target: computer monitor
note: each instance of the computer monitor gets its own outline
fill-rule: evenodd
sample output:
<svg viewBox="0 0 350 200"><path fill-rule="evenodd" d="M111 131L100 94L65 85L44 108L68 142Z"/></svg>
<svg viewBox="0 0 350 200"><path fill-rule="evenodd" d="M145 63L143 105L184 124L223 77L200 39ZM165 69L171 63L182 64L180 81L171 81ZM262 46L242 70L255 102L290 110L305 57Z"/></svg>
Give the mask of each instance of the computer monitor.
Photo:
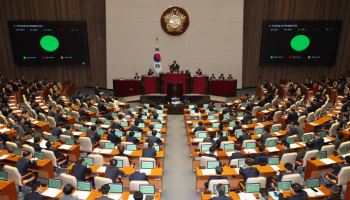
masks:
<svg viewBox="0 0 350 200"><path fill-rule="evenodd" d="M225 188L225 195L228 195L229 193L229 184L223 184ZM214 194L218 195L217 188L217 184L214 184L213 187L213 192L212 190L213 194Z"/></svg>
<svg viewBox="0 0 350 200"><path fill-rule="evenodd" d="M245 159L244 158L242 159L238 159L238 163L237 161L238 166L237 167L239 168L244 166L245 164Z"/></svg>
<svg viewBox="0 0 350 200"><path fill-rule="evenodd" d="M196 138L206 138L207 136L207 132L205 131L197 131L196 134Z"/></svg>
<svg viewBox="0 0 350 200"><path fill-rule="evenodd" d="M105 133L103 129L99 128L99 130L98 128L96 132L98 133L96 134L103 135Z"/></svg>
<svg viewBox="0 0 350 200"><path fill-rule="evenodd" d="M255 149L256 147L256 142L247 142L246 145L246 149Z"/></svg>
<svg viewBox="0 0 350 200"><path fill-rule="evenodd" d="M115 145L114 144L110 142L106 142L105 144L104 142L104 149L115 149Z"/></svg>
<svg viewBox="0 0 350 200"><path fill-rule="evenodd" d="M123 132L119 130L115 130L115 135L119 137L122 137L123 136Z"/></svg>
<svg viewBox="0 0 350 200"><path fill-rule="evenodd" d="M62 187L62 181L59 179L49 179L48 182L48 187L51 188L61 189Z"/></svg>
<svg viewBox="0 0 350 200"><path fill-rule="evenodd" d="M68 137L65 141L65 144L68 145L74 145L74 140L69 138Z"/></svg>
<svg viewBox="0 0 350 200"><path fill-rule="evenodd" d="M34 152L34 158L41 159L45 158L44 157L44 153L42 152Z"/></svg>
<svg viewBox="0 0 350 200"><path fill-rule="evenodd" d="M273 147L277 145L277 141L275 140L270 140L268 141L267 142L267 147Z"/></svg>
<svg viewBox="0 0 350 200"><path fill-rule="evenodd" d="M109 188L110 186L109 193L123 193L123 185L120 183L109 183Z"/></svg>
<svg viewBox="0 0 350 200"><path fill-rule="evenodd" d="M203 104L203 108L208 108L209 104Z"/></svg>
<svg viewBox="0 0 350 200"><path fill-rule="evenodd" d="M260 191L261 186L260 183L246 183L246 193L259 193Z"/></svg>
<svg viewBox="0 0 350 200"><path fill-rule="evenodd" d="M286 142L290 144L294 144L295 143L295 139L297 138L294 137L288 137L286 140Z"/></svg>
<svg viewBox="0 0 350 200"><path fill-rule="evenodd" d="M209 115L208 118L208 120L215 120L215 116L213 115Z"/></svg>
<svg viewBox="0 0 350 200"><path fill-rule="evenodd" d="M116 167L121 168L123 168L123 160L116 160Z"/></svg>
<svg viewBox="0 0 350 200"><path fill-rule="evenodd" d="M220 122L216 122L212 124L213 129L214 128L218 128L220 124Z"/></svg>
<svg viewBox="0 0 350 200"><path fill-rule="evenodd" d="M142 136L142 132L140 132L136 131L135 133L134 131L134 137L139 138L143 137Z"/></svg>
<svg viewBox="0 0 350 200"><path fill-rule="evenodd" d="M160 146L158 145L154 145L153 147L158 153L160 150Z"/></svg>
<svg viewBox="0 0 350 200"><path fill-rule="evenodd" d="M154 169L155 168L154 163L153 161L141 161L141 169Z"/></svg>
<svg viewBox="0 0 350 200"><path fill-rule="evenodd" d="M237 138L238 138L244 134L243 130L239 129L238 128L235 132L236 139Z"/></svg>
<svg viewBox="0 0 350 200"><path fill-rule="evenodd" d="M164 119L163 116L158 116L159 121L160 120L163 120Z"/></svg>
<svg viewBox="0 0 350 200"><path fill-rule="evenodd" d="M284 190L282 191L286 190L290 190L292 186L292 182L290 181L282 181L277 183L278 190Z"/></svg>
<svg viewBox="0 0 350 200"><path fill-rule="evenodd" d="M268 164L271 165L278 165L280 161L279 158L280 157L269 157L268 160Z"/></svg>
<svg viewBox="0 0 350 200"><path fill-rule="evenodd" d="M306 181L306 187L309 188L316 188L320 187L320 179L309 179L307 180Z"/></svg>
<svg viewBox="0 0 350 200"><path fill-rule="evenodd" d="M148 116L146 115L142 115L142 119L144 120L147 120L148 118Z"/></svg>
<svg viewBox="0 0 350 200"><path fill-rule="evenodd" d="M207 161L207 169L214 169L221 164L220 163L219 161L218 161Z"/></svg>
<svg viewBox="0 0 350 200"><path fill-rule="evenodd" d="M111 125L111 120L105 120L104 123L106 125Z"/></svg>
<svg viewBox="0 0 350 200"><path fill-rule="evenodd" d="M127 127L128 126L128 122L124 121L121 121L120 124L122 127Z"/></svg>
<svg viewBox="0 0 350 200"><path fill-rule="evenodd" d="M227 137L228 136L228 132L226 131L221 131L223 136L223 137Z"/></svg>
<svg viewBox="0 0 350 200"><path fill-rule="evenodd" d="M139 191L144 195L154 195L155 193L155 187L154 185L150 185L140 184L139 187Z"/></svg>
<svg viewBox="0 0 350 200"><path fill-rule="evenodd" d="M348 153L349 151L347 146L346 146L339 148L339 151L340 155L343 155Z"/></svg>
<svg viewBox="0 0 350 200"><path fill-rule="evenodd" d="M8 172L3 171L1 172L0 173L0 180L7 181L8 179Z"/></svg>
<svg viewBox="0 0 350 200"><path fill-rule="evenodd" d="M87 127L81 126L79 130L81 132L85 132L89 129Z"/></svg>
<svg viewBox="0 0 350 200"><path fill-rule="evenodd" d="M223 119L229 119L230 117L230 113L227 113L223 115Z"/></svg>
<svg viewBox="0 0 350 200"><path fill-rule="evenodd" d="M52 135L50 136L49 136L48 140L51 142L56 142L57 140L57 136Z"/></svg>
<svg viewBox="0 0 350 200"><path fill-rule="evenodd" d="M278 126L272 126L271 131L274 132L279 132L280 131L280 127Z"/></svg>
<svg viewBox="0 0 350 200"><path fill-rule="evenodd" d="M138 126L140 128L144 128L145 127L145 123L139 123Z"/></svg>
<svg viewBox="0 0 350 200"><path fill-rule="evenodd" d="M118 117L118 113L114 112L112 114L113 119L114 118Z"/></svg>
<svg viewBox="0 0 350 200"><path fill-rule="evenodd" d="M238 112L237 115L237 117L244 117L244 113L242 112Z"/></svg>
<svg viewBox="0 0 350 200"><path fill-rule="evenodd" d="M157 132L156 136L154 137L161 138L162 137L160 132Z"/></svg>
<svg viewBox="0 0 350 200"><path fill-rule="evenodd" d="M126 150L131 151L136 151L137 149L137 145L133 144L126 144Z"/></svg>
<svg viewBox="0 0 350 200"><path fill-rule="evenodd" d="M319 158L320 159L327 158L327 151L319 151L318 159Z"/></svg>
<svg viewBox="0 0 350 200"><path fill-rule="evenodd" d="M205 151L209 151L209 150L212 145L213 144L204 144L200 146L202 147L201 148L200 151L205 152Z"/></svg>
<svg viewBox="0 0 350 200"><path fill-rule="evenodd" d="M227 143L229 144L224 144L223 146L223 150L227 151L231 151L235 149L234 147L234 143Z"/></svg>
<svg viewBox="0 0 350 200"><path fill-rule="evenodd" d="M303 139L304 143L305 143L311 140L313 136L310 134L305 134L307 135L303 135Z"/></svg>
<svg viewBox="0 0 350 200"><path fill-rule="evenodd" d="M326 137L327 137L328 134L326 130L320 130L322 131L318 131L320 132L318 133L320 137L323 137L321 138Z"/></svg>
<svg viewBox="0 0 350 200"><path fill-rule="evenodd" d="M236 125L235 121L230 121L229 124L230 128L231 127L237 126Z"/></svg>
<svg viewBox="0 0 350 200"><path fill-rule="evenodd" d="M161 123L157 123L155 124L154 125L154 129L161 129L162 128L162 124Z"/></svg>
<svg viewBox="0 0 350 200"><path fill-rule="evenodd" d="M93 164L93 158L87 158L89 157L85 158L84 159L83 163L89 166L92 166Z"/></svg>
<svg viewBox="0 0 350 200"><path fill-rule="evenodd" d="M254 132L256 135L261 135L264 131L265 130L261 127L257 128L256 129L255 127Z"/></svg>
<svg viewBox="0 0 350 200"><path fill-rule="evenodd" d="M150 106L150 104L146 103L144 103L144 107L149 108Z"/></svg>
<svg viewBox="0 0 350 200"><path fill-rule="evenodd" d="M191 109L195 108L195 105L189 105L189 109Z"/></svg>
<svg viewBox="0 0 350 200"><path fill-rule="evenodd" d="M77 184L77 190L84 191L91 191L91 186L90 182L86 182L78 181Z"/></svg>
<svg viewBox="0 0 350 200"><path fill-rule="evenodd" d="M19 148L13 148L13 154L17 155L21 155L21 149Z"/></svg>
<svg viewBox="0 0 350 200"><path fill-rule="evenodd" d="M92 118L91 117L90 122L95 123L96 123L97 119L98 118Z"/></svg>
<svg viewBox="0 0 350 200"><path fill-rule="evenodd" d="M163 114L163 110L157 110L157 112L156 110L157 114Z"/></svg>

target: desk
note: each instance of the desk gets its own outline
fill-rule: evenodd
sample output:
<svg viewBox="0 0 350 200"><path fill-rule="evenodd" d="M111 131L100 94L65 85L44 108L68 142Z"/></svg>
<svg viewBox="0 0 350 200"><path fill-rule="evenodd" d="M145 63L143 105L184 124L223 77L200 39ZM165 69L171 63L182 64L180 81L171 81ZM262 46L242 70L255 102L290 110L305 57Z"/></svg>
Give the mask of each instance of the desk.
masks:
<svg viewBox="0 0 350 200"><path fill-rule="evenodd" d="M239 183L239 181L243 179L243 176L237 173L235 169L227 166L224 166L222 176L223 176L227 177L230 183L230 187L237 187ZM196 168L196 191L198 192L205 189L204 184L204 183L208 181L209 177L214 175L203 175L202 169ZM237 177L232 179L231 176L237 176Z"/></svg>
<svg viewBox="0 0 350 200"><path fill-rule="evenodd" d="M320 126L329 121L333 119L332 118L331 116L325 116L311 123L309 123L305 124L304 132L306 133L311 132L313 132L315 127Z"/></svg>
<svg viewBox="0 0 350 200"><path fill-rule="evenodd" d="M235 79L233 80L213 80L209 81L209 94L219 96L225 96L229 97L236 96L237 82L237 80Z"/></svg>
<svg viewBox="0 0 350 200"><path fill-rule="evenodd" d="M16 200L18 199L16 189L15 182L13 180L9 180L7 181L0 181L0 199L5 200Z"/></svg>
<svg viewBox="0 0 350 200"><path fill-rule="evenodd" d="M188 91L189 81L190 75L188 74L180 73L182 74L174 73L161 73L160 75L160 79L161 85L160 83L161 88L161 92L164 94L167 94L167 91L168 83L182 83L183 89L183 94L186 94L189 90Z"/></svg>
<svg viewBox="0 0 350 200"><path fill-rule="evenodd" d="M208 94L208 76L193 76L191 80L191 84L192 88L191 89L192 93L201 94Z"/></svg>
<svg viewBox="0 0 350 200"><path fill-rule="evenodd" d="M114 79L113 82L113 87L114 95L120 97L131 96L136 95L140 95L141 93L141 82L140 80L128 79Z"/></svg>
<svg viewBox="0 0 350 200"><path fill-rule="evenodd" d="M144 75L141 77L142 87L142 92L143 94L147 94L158 93L159 90L158 85L159 87L158 81L158 77L156 76L148 76Z"/></svg>
<svg viewBox="0 0 350 200"><path fill-rule="evenodd" d="M304 178L306 181L306 179L315 178L319 178L320 176L320 172L324 170L328 170L331 169L333 164L326 164L319 160L308 160L306 166ZM337 163L343 163L344 161L339 158L340 157L334 156L330 156L327 158L329 158L336 162Z"/></svg>

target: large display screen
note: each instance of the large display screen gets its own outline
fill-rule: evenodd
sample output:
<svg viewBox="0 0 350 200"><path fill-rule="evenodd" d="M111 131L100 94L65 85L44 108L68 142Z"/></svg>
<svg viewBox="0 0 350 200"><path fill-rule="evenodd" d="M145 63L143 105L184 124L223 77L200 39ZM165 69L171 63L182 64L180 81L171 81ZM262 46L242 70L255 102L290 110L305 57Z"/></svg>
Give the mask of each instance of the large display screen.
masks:
<svg viewBox="0 0 350 200"><path fill-rule="evenodd" d="M80 21L9 21L8 24L12 46L14 62L17 66L54 65L89 65L89 60L88 41L86 27L86 22Z"/></svg>
<svg viewBox="0 0 350 200"><path fill-rule="evenodd" d="M261 46L260 59L260 65L326 65L330 66L335 64L337 53L339 37L341 30L341 21L338 20L334 21L264 21Z"/></svg>

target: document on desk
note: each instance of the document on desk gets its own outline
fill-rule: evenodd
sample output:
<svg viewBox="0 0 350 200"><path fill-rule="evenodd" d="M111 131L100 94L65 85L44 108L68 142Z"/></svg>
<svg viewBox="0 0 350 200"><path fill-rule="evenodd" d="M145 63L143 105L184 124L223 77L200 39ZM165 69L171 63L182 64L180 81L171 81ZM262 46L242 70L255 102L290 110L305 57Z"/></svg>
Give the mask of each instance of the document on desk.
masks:
<svg viewBox="0 0 350 200"><path fill-rule="evenodd" d="M5 133L11 130L7 128L3 128L1 129L0 130L1 133Z"/></svg>
<svg viewBox="0 0 350 200"><path fill-rule="evenodd" d="M281 169L276 165L270 165L271 168L275 171L279 171Z"/></svg>
<svg viewBox="0 0 350 200"><path fill-rule="evenodd" d="M104 166L102 166L98 168L97 172L100 173L105 173L106 169L106 167Z"/></svg>
<svg viewBox="0 0 350 200"><path fill-rule="evenodd" d="M102 149L98 148L94 148L93 151L95 153L100 153Z"/></svg>
<svg viewBox="0 0 350 200"><path fill-rule="evenodd" d="M267 147L267 149L266 147L267 151L272 152L276 152L281 151L277 148L275 147Z"/></svg>
<svg viewBox="0 0 350 200"><path fill-rule="evenodd" d="M58 147L58 149L60 149L69 150L72 146L73 145L68 145L64 144Z"/></svg>
<svg viewBox="0 0 350 200"><path fill-rule="evenodd" d="M216 175L216 173L215 169L202 169L202 174L205 175Z"/></svg>
<svg viewBox="0 0 350 200"><path fill-rule="evenodd" d="M84 199L84 200L88 198L91 192L89 191L80 191L76 190L73 194L74 197L76 197L80 199Z"/></svg>
<svg viewBox="0 0 350 200"><path fill-rule="evenodd" d="M105 154L111 154L112 152L112 150L108 149L102 149L100 152L100 153Z"/></svg>
<svg viewBox="0 0 350 200"><path fill-rule="evenodd" d="M125 149L124 154L129 155L131 155L133 152L134 151L126 150Z"/></svg>
<svg viewBox="0 0 350 200"><path fill-rule="evenodd" d="M110 125L104 124L103 123L100 127L108 129L109 127L110 129Z"/></svg>
<svg viewBox="0 0 350 200"><path fill-rule="evenodd" d="M322 158L324 159L320 159L320 161L327 165L333 164L336 163L336 162L329 158Z"/></svg>
<svg viewBox="0 0 350 200"><path fill-rule="evenodd" d="M244 151L246 154L257 153L255 149L244 149Z"/></svg>
<svg viewBox="0 0 350 200"><path fill-rule="evenodd" d="M40 122L36 120L32 122L32 123L36 125L36 124Z"/></svg>
<svg viewBox="0 0 350 200"><path fill-rule="evenodd" d="M250 193L244 193L242 192L238 194L240 199L243 200L256 200L256 198L254 194Z"/></svg>
<svg viewBox="0 0 350 200"><path fill-rule="evenodd" d="M303 189L308 195L310 197L315 197L324 195L324 193L317 188L313 188L318 191L316 192L314 191L310 188L305 188L307 189Z"/></svg>
<svg viewBox="0 0 350 200"><path fill-rule="evenodd" d="M333 141L327 137L322 138L324 139L324 143L327 143Z"/></svg>
<svg viewBox="0 0 350 200"><path fill-rule="evenodd" d="M249 127L247 125L243 125L242 128L245 129Z"/></svg>
<svg viewBox="0 0 350 200"><path fill-rule="evenodd" d="M0 156L0 160L2 160L6 159L9 155L7 154L3 154L5 155Z"/></svg>
<svg viewBox="0 0 350 200"><path fill-rule="evenodd" d="M203 138L194 138L194 140L193 138L194 142L201 142L205 139Z"/></svg>
<svg viewBox="0 0 350 200"><path fill-rule="evenodd" d="M84 124L88 126L91 126L96 124L92 122L91 122L85 122Z"/></svg>
<svg viewBox="0 0 350 200"><path fill-rule="evenodd" d="M212 128L207 128L209 132L213 132L215 130Z"/></svg>
<svg viewBox="0 0 350 200"><path fill-rule="evenodd" d="M150 175L152 171L152 169L140 169L140 173L145 173L146 175Z"/></svg>
<svg viewBox="0 0 350 200"><path fill-rule="evenodd" d="M233 151L229 151L231 152L226 152L226 154L228 157L232 156L232 154L236 152Z"/></svg>
<svg viewBox="0 0 350 200"><path fill-rule="evenodd" d="M283 135L279 132L273 132L276 136L280 136Z"/></svg>
<svg viewBox="0 0 350 200"><path fill-rule="evenodd" d="M46 146L47 140L43 139L40 143L41 144L39 144L42 149L46 149L47 147Z"/></svg>
<svg viewBox="0 0 350 200"><path fill-rule="evenodd" d="M108 199L109 198L113 199L118 200L122 198L122 193L109 193L108 195ZM131 196L133 195L128 195Z"/></svg>
<svg viewBox="0 0 350 200"><path fill-rule="evenodd" d="M63 191L60 189L53 188L49 188L42 193L40 194L47 197L49 197L54 198Z"/></svg>
<svg viewBox="0 0 350 200"><path fill-rule="evenodd" d="M257 126L263 126L265 125L261 123L257 123Z"/></svg>
<svg viewBox="0 0 350 200"><path fill-rule="evenodd" d="M74 131L71 133L75 136L80 136L83 132L78 131Z"/></svg>
<svg viewBox="0 0 350 200"><path fill-rule="evenodd" d="M301 147L297 144L293 144L295 143L289 145L291 146L288 148L293 149Z"/></svg>

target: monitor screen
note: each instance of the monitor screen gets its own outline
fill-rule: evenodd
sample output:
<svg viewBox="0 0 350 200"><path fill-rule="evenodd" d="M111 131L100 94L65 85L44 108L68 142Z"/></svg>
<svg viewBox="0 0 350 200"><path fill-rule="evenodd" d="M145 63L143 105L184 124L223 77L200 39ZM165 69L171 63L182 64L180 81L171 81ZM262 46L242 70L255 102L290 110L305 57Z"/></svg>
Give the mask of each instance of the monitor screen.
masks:
<svg viewBox="0 0 350 200"><path fill-rule="evenodd" d="M17 148L13 148L13 153L16 155L21 155L21 149Z"/></svg>
<svg viewBox="0 0 350 200"><path fill-rule="evenodd" d="M342 156L343 155L348 153L348 147L346 146L339 148L339 152Z"/></svg>
<svg viewBox="0 0 350 200"><path fill-rule="evenodd" d="M156 110L157 114L163 114L163 110L157 110L157 112Z"/></svg>
<svg viewBox="0 0 350 200"><path fill-rule="evenodd" d="M223 149L226 151L230 151L234 150L234 143L230 143L228 144L224 144Z"/></svg>
<svg viewBox="0 0 350 200"><path fill-rule="evenodd" d="M322 137L322 138L327 136L328 134L326 130L323 130L319 131L319 136Z"/></svg>
<svg viewBox="0 0 350 200"><path fill-rule="evenodd" d="M279 157L269 157L268 160L268 164L271 165L278 165L280 161L279 162Z"/></svg>
<svg viewBox="0 0 350 200"><path fill-rule="evenodd" d="M213 123L212 126L214 128L218 128L220 124L219 122L215 122L217 123Z"/></svg>
<svg viewBox="0 0 350 200"><path fill-rule="evenodd" d="M123 160L116 160L116 167L121 168L123 168Z"/></svg>
<svg viewBox="0 0 350 200"><path fill-rule="evenodd" d="M34 158L41 159L45 158L44 157L44 153L42 152L34 152Z"/></svg>
<svg viewBox="0 0 350 200"><path fill-rule="evenodd" d="M85 182L79 181L77 183L77 190L84 191L91 191L91 184L89 182Z"/></svg>
<svg viewBox="0 0 350 200"><path fill-rule="evenodd" d="M138 131L134 132L134 137L139 138L143 137L142 136L142 133L140 132L136 132Z"/></svg>
<svg viewBox="0 0 350 200"><path fill-rule="evenodd" d="M111 120L105 120L104 124L107 125L111 125Z"/></svg>
<svg viewBox="0 0 350 200"><path fill-rule="evenodd" d="M237 167L239 168L244 166L245 164L245 159L238 159L238 166Z"/></svg>
<svg viewBox="0 0 350 200"><path fill-rule="evenodd" d="M239 129L235 131L236 138L238 138L244 134L243 130Z"/></svg>
<svg viewBox="0 0 350 200"><path fill-rule="evenodd" d="M246 144L246 148L249 149L255 149L256 147L256 142L247 142Z"/></svg>
<svg viewBox="0 0 350 200"><path fill-rule="evenodd" d="M267 141L267 147L273 147L277 145L277 140L271 140Z"/></svg>
<svg viewBox="0 0 350 200"><path fill-rule="evenodd" d="M91 166L93 165L93 158L84 158L84 162L82 162L86 165Z"/></svg>
<svg viewBox="0 0 350 200"><path fill-rule="evenodd" d="M124 121L121 121L120 124L122 127L127 127L128 126L128 122Z"/></svg>
<svg viewBox="0 0 350 200"><path fill-rule="evenodd" d="M88 128L83 126L81 127L80 127L79 131L84 132L85 132L89 129Z"/></svg>
<svg viewBox="0 0 350 200"><path fill-rule="evenodd" d="M109 193L123 193L123 185L118 183L110 183L109 186L110 188Z"/></svg>
<svg viewBox="0 0 350 200"><path fill-rule="evenodd" d="M68 145L74 145L74 140L72 139L67 138L65 141L65 144Z"/></svg>
<svg viewBox="0 0 350 200"><path fill-rule="evenodd" d="M157 123L155 124L154 125L154 129L161 129L162 128L162 124L161 123Z"/></svg>
<svg viewBox="0 0 350 200"><path fill-rule="evenodd" d="M246 186L246 192L249 193L259 193L260 191L260 183L247 183Z"/></svg>
<svg viewBox="0 0 350 200"><path fill-rule="evenodd" d="M200 151L204 152L205 151L209 151L209 150L212 145L213 144L204 144L200 146L202 147L201 148Z"/></svg>
<svg viewBox="0 0 350 200"><path fill-rule="evenodd" d="M155 186L151 185L142 185L142 183L139 187L139 191L143 194L145 195L148 194L155 194Z"/></svg>
<svg viewBox="0 0 350 200"><path fill-rule="evenodd" d="M48 187L51 188L55 188L59 189L62 188L62 181L59 179L49 179L48 182Z"/></svg>
<svg viewBox="0 0 350 200"><path fill-rule="evenodd" d="M231 127L237 126L236 125L235 121L230 121L229 124L230 128Z"/></svg>
<svg viewBox="0 0 350 200"><path fill-rule="evenodd" d="M278 190L290 190L292 186L292 182L290 181L280 181L282 182L278 182Z"/></svg>
<svg viewBox="0 0 350 200"><path fill-rule="evenodd" d="M140 128L144 128L145 126L145 124L143 123L139 123L138 126Z"/></svg>
<svg viewBox="0 0 350 200"><path fill-rule="evenodd" d="M272 130L271 128L272 132L279 132L280 128L280 126L272 126Z"/></svg>
<svg viewBox="0 0 350 200"><path fill-rule="evenodd" d="M97 134L102 135L105 133L103 129L99 128L101 129L97 129Z"/></svg>
<svg viewBox="0 0 350 200"><path fill-rule="evenodd" d="M91 117L90 122L95 123L96 123L97 119L98 118L92 118Z"/></svg>
<svg viewBox="0 0 350 200"><path fill-rule="evenodd" d="M287 143L291 144L295 143L295 137L288 137L286 140Z"/></svg>
<svg viewBox="0 0 350 200"><path fill-rule="evenodd" d="M262 128L256 128L255 127L254 132L256 135L261 135L263 133L264 129Z"/></svg>
<svg viewBox="0 0 350 200"><path fill-rule="evenodd" d="M220 162L218 161L207 161L207 169L214 169L218 166L220 166Z"/></svg>
<svg viewBox="0 0 350 200"><path fill-rule="evenodd" d="M327 158L327 151L319 151L319 156L318 154L319 159Z"/></svg>
<svg viewBox="0 0 350 200"><path fill-rule="evenodd" d="M206 138L207 136L207 132L203 131L197 131L196 133L196 137L199 138Z"/></svg>
<svg viewBox="0 0 350 200"><path fill-rule="evenodd" d="M160 150L160 146L158 145L154 145L153 147L158 153Z"/></svg>
<svg viewBox="0 0 350 200"><path fill-rule="evenodd" d="M73 65L78 65L85 66L89 65L89 52L87 30L86 22L82 21L8 21L8 25L9 29L14 61L17 66L41 66L45 65L49 66L56 65L64 66Z"/></svg>
<svg viewBox="0 0 350 200"><path fill-rule="evenodd" d="M48 140L51 142L56 142L57 141L57 137L52 135L50 136L49 136Z"/></svg>
<svg viewBox="0 0 350 200"><path fill-rule="evenodd" d="M119 130L115 130L115 135L119 137L122 137L123 136L123 132Z"/></svg>
<svg viewBox="0 0 350 200"><path fill-rule="evenodd" d="M339 38L341 31L342 21L338 20L329 20L325 21L317 20L289 21L263 21L263 30L261 43L260 60L260 65L274 65L278 66L282 65L303 66L333 66L336 60Z"/></svg>
<svg viewBox="0 0 350 200"><path fill-rule="evenodd" d="M237 115L239 117L244 117L244 113L242 112L238 112Z"/></svg>
<svg viewBox="0 0 350 200"><path fill-rule="evenodd" d="M8 179L8 173L4 171L3 171L1 172L0 173L0 180L7 181Z"/></svg>
<svg viewBox="0 0 350 200"><path fill-rule="evenodd" d="M208 118L208 120L215 120L215 116L213 115L209 115Z"/></svg>
<svg viewBox="0 0 350 200"><path fill-rule="evenodd" d="M310 180L306 180L306 186L309 188L316 188L320 187L320 179L308 179Z"/></svg>
<svg viewBox="0 0 350 200"><path fill-rule="evenodd" d="M305 134L304 136L303 134L303 139L304 143L305 143L311 140L313 136L312 134Z"/></svg>
<svg viewBox="0 0 350 200"><path fill-rule="evenodd" d="M104 144L104 149L115 149L115 145L113 143L107 142L105 143Z"/></svg>
<svg viewBox="0 0 350 200"><path fill-rule="evenodd" d="M126 150L131 151L136 151L137 149L137 145L133 144L127 144L126 146Z"/></svg>
<svg viewBox="0 0 350 200"><path fill-rule="evenodd" d="M154 169L155 168L154 163L153 161L141 161L141 169Z"/></svg>

